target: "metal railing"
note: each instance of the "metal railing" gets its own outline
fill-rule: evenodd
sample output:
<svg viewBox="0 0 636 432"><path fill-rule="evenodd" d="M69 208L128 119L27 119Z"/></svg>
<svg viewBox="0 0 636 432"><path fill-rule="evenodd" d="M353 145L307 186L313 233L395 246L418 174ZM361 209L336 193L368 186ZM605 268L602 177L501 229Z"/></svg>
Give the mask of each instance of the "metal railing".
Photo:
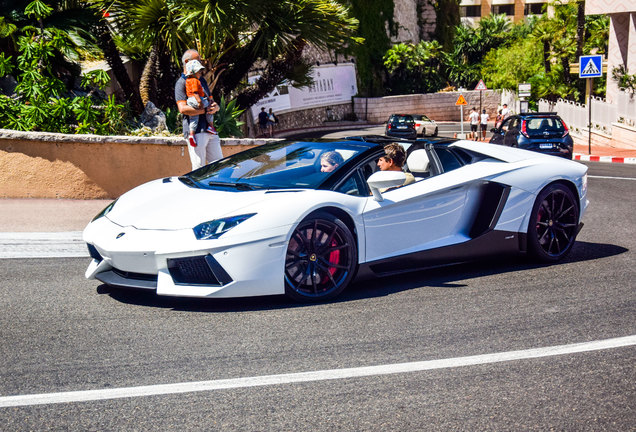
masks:
<svg viewBox="0 0 636 432"><path fill-rule="evenodd" d="M591 109L592 107L591 119L592 129L606 134L611 135L612 127L612 123L623 123L632 127L636 125L636 96L630 93L621 91L617 96L614 104L607 103L604 99L593 97L591 101ZM588 127L588 105L558 98L557 102L551 102L540 98L538 105L538 110L545 112L557 112L561 118L565 121L569 128L576 132L580 132Z"/></svg>

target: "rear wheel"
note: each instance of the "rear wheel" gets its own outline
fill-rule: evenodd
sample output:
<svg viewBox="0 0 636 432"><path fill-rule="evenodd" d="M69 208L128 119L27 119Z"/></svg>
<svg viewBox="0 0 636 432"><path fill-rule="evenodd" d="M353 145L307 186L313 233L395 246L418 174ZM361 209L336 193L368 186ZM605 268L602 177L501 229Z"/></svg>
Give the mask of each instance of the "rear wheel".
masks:
<svg viewBox="0 0 636 432"><path fill-rule="evenodd" d="M544 189L539 195L533 207L531 218L528 229L528 247L530 252L541 261L550 262L558 261L567 255L574 244L578 229L579 215L579 209L573 193L566 186L559 184L553 184Z"/></svg>
<svg viewBox="0 0 636 432"><path fill-rule="evenodd" d="M346 224L333 215L325 212L319 212L302 221L294 230L288 245L285 263L285 293L291 298L298 301L319 301L332 298L340 294L351 281L355 273L357 262L357 249L354 237Z"/></svg>

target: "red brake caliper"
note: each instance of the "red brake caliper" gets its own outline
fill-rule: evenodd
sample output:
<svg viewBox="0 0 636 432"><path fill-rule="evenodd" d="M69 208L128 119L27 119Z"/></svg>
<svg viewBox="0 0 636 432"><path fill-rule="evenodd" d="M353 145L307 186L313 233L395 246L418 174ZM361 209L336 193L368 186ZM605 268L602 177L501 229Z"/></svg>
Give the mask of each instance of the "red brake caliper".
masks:
<svg viewBox="0 0 636 432"><path fill-rule="evenodd" d="M339 264L340 250L334 250L336 251L332 251L329 255L329 263L332 264ZM328 271L329 271L332 276L333 276L337 269L334 267L330 267ZM337 242L333 239L331 245L333 247L337 246Z"/></svg>

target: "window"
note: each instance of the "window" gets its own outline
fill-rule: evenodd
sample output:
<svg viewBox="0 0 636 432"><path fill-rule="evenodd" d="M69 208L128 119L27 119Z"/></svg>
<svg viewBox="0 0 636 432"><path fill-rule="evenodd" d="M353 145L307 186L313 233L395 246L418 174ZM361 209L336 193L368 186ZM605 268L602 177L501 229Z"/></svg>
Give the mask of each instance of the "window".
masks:
<svg viewBox="0 0 636 432"><path fill-rule="evenodd" d="M507 4L505 5L493 5L491 11L492 9L492 14L503 14L509 16L514 16L514 4Z"/></svg>
<svg viewBox="0 0 636 432"><path fill-rule="evenodd" d="M544 13L545 9L546 3L527 3L525 6L524 11L524 15L540 15Z"/></svg>
<svg viewBox="0 0 636 432"><path fill-rule="evenodd" d="M435 147L434 149L442 165L444 173L461 167L462 164L457 158L449 149L440 147Z"/></svg>
<svg viewBox="0 0 636 432"><path fill-rule="evenodd" d="M460 17L464 18L467 17L480 17L481 15L481 6L477 5L472 5L474 6L460 6Z"/></svg>

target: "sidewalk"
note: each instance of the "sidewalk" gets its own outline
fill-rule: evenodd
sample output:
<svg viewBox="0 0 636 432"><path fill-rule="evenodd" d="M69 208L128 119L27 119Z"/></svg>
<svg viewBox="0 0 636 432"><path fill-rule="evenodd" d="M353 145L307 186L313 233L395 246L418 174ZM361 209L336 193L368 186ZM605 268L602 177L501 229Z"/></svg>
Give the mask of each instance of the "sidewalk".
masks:
<svg viewBox="0 0 636 432"><path fill-rule="evenodd" d="M618 148L603 146L593 145L590 154L588 145L579 144L575 144L574 149L573 159L581 161L607 162L626 163L636 164L636 149Z"/></svg>

